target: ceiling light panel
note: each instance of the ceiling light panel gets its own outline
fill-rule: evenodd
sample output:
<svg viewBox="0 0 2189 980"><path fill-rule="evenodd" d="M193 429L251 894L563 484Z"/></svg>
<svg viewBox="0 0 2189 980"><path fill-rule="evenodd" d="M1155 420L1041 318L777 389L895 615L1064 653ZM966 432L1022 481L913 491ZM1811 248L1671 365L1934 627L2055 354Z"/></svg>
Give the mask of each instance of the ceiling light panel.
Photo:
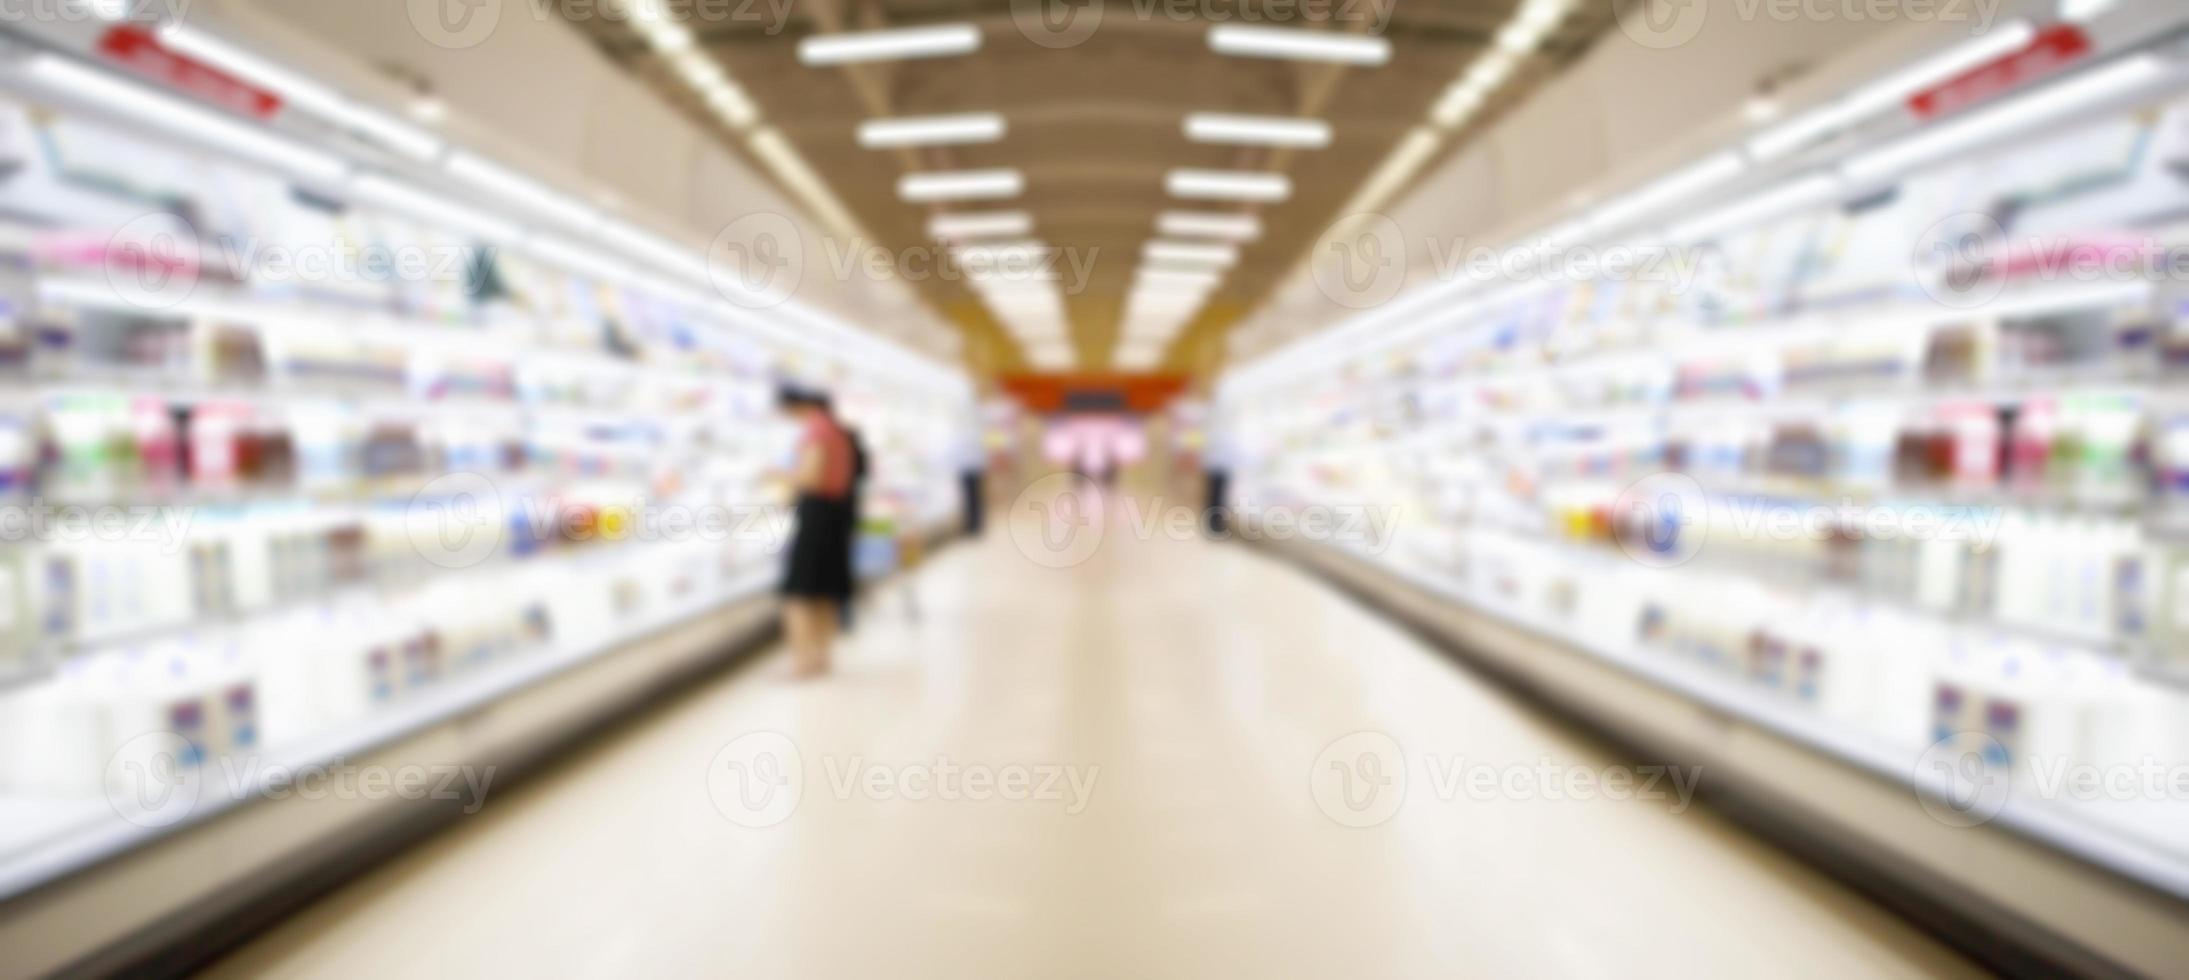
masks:
<svg viewBox="0 0 2189 980"><path fill-rule="evenodd" d="M899 198L909 203L920 203L954 200L1004 199L1019 196L1024 190L1024 178L1016 169L999 168L979 170L924 172L903 175L898 182Z"/></svg>
<svg viewBox="0 0 2189 980"><path fill-rule="evenodd" d="M985 238L1022 236L1030 233L1034 226L1031 216L1023 211L997 211L993 212L968 212L939 214L930 218L928 225L929 236L939 239L960 241Z"/></svg>
<svg viewBox="0 0 2189 980"><path fill-rule="evenodd" d="M1219 212L1165 211L1157 216L1157 231L1166 236L1185 238L1206 238L1242 242L1254 241L1260 237L1262 229L1259 219L1254 215Z"/></svg>
<svg viewBox="0 0 2189 980"><path fill-rule="evenodd" d="M1143 250L1143 256L1149 262L1167 265L1205 268L1227 268L1237 263L1240 251L1235 245L1212 243L1163 241L1148 241Z"/></svg>
<svg viewBox="0 0 2189 980"><path fill-rule="evenodd" d="M452 175L545 216L552 217L576 227L590 227L598 221L598 214L574 199L510 168L470 153L458 152L449 159L447 166Z"/></svg>
<svg viewBox="0 0 2189 980"><path fill-rule="evenodd" d="M993 142L1002 138L1006 130L1005 118L995 113L964 113L956 114L869 120L860 124L857 135L859 146L871 149L918 146L958 145Z"/></svg>
<svg viewBox="0 0 2189 980"><path fill-rule="evenodd" d="M807 66L830 66L866 62L954 56L972 53L981 47L982 34L974 24L952 24L925 27L823 35L801 39L798 49L799 60Z"/></svg>
<svg viewBox="0 0 2189 980"><path fill-rule="evenodd" d="M1254 171L1228 171L1181 168L1170 171L1166 176L1166 189L1172 196L1181 198L1269 203L1286 200L1291 195L1291 184L1287 175Z"/></svg>
<svg viewBox="0 0 2189 980"><path fill-rule="evenodd" d="M1380 66L1390 61L1391 45L1385 38L1329 31L1230 24L1212 26L1208 35L1209 47L1217 53L1234 56L1329 62L1365 66Z"/></svg>
<svg viewBox="0 0 2189 980"><path fill-rule="evenodd" d="M1316 119L1219 113L1191 113L1185 118L1184 129L1187 139L1202 143L1298 148L1324 148L1331 142L1331 127L1328 122Z"/></svg>

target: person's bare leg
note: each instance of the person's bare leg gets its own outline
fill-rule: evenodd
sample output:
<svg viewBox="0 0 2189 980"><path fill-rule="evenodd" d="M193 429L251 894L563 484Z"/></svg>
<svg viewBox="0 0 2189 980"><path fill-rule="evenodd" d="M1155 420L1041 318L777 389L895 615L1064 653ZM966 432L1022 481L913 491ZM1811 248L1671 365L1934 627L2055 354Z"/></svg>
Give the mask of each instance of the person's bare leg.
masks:
<svg viewBox="0 0 2189 980"><path fill-rule="evenodd" d="M783 601L782 612L786 635L786 643L790 651L791 671L794 675L803 676L810 673L816 641L815 631L814 602L806 599L787 599Z"/></svg>
<svg viewBox="0 0 2189 980"><path fill-rule="evenodd" d="M812 657L810 662L812 674L826 674L831 666L831 653L835 636L839 628L841 611L837 603L832 601L817 601L812 603L814 619Z"/></svg>

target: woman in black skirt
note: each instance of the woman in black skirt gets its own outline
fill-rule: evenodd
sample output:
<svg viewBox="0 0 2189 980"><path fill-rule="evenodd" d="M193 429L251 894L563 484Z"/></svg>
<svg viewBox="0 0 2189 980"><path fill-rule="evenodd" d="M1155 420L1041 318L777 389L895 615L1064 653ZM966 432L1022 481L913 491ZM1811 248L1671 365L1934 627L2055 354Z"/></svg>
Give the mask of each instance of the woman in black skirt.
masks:
<svg viewBox="0 0 2189 980"><path fill-rule="evenodd" d="M796 676L809 677L826 673L842 604L851 593L853 532L850 501L855 461L849 438L833 416L826 395L786 389L778 399L782 409L800 424L801 434L791 481L796 493L796 526L786 561L782 588L784 624Z"/></svg>

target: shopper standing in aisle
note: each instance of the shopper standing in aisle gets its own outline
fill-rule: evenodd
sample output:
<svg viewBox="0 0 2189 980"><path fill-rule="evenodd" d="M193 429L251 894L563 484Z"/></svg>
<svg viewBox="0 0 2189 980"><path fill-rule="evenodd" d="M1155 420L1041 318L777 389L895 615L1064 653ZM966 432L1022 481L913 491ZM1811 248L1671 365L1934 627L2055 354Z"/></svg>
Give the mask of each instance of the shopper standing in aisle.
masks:
<svg viewBox="0 0 2189 980"><path fill-rule="evenodd" d="M796 529L789 549L782 588L784 624L796 677L811 677L827 673L842 604L851 591L851 552L853 537L850 498L856 461L851 440L833 416L827 395L785 388L778 403L800 425L800 437L791 482L795 492Z"/></svg>

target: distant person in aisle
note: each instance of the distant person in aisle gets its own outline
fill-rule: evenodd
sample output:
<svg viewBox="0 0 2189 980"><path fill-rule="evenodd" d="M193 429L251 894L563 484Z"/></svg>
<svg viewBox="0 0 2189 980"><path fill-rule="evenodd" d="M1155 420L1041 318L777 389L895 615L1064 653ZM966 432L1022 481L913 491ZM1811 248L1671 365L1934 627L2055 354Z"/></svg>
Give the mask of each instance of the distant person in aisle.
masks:
<svg viewBox="0 0 2189 980"><path fill-rule="evenodd" d="M782 410L799 424L800 434L790 481L795 494L795 532L788 551L782 588L784 624L795 676L812 677L826 674L843 604L850 594L852 582L851 555L854 534L851 498L857 461L852 440L834 416L826 394L786 387L778 397Z"/></svg>

